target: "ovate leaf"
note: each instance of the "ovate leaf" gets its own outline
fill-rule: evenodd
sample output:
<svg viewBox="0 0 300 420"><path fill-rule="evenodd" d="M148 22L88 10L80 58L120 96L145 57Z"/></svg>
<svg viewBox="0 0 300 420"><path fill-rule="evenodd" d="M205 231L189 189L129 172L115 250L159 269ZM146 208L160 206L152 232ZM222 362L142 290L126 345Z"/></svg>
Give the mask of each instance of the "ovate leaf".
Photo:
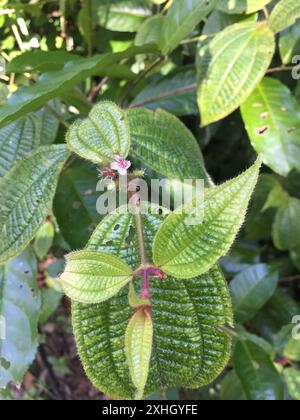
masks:
<svg viewBox="0 0 300 420"><path fill-rule="evenodd" d="M154 329L152 354L148 379L144 394L146 396L160 389L162 384L167 387L183 386L197 388L212 381L223 369L228 360L231 338L217 327L225 324L232 325L232 313L228 289L222 273L216 266L206 275L187 281L170 277L163 281L151 277L152 316ZM80 356L89 377L96 386L110 396L119 399L134 398L136 388L132 381L125 353L125 335L128 323L134 312L128 304L129 287L125 286L118 294L106 302L94 305L73 303L72 310L73 325ZM119 209L107 216L99 225L92 236L87 248L99 252L109 252L120 257L135 269L140 263L135 234L135 226L132 214ZM149 211L144 217L145 234L148 253L150 260L152 240L164 217ZM135 280L135 287L138 293L140 287L140 280Z"/></svg>
<svg viewBox="0 0 300 420"><path fill-rule="evenodd" d="M206 272L216 263L218 259L227 253L235 238L244 220L249 201L257 181L261 162L259 158L254 165L240 176L217 187L207 190L203 201L195 206L187 205L176 210L168 217L159 230L155 238L153 251L155 264L168 274L185 278L191 278ZM203 222L192 222L203 213Z"/></svg>
<svg viewBox="0 0 300 420"><path fill-rule="evenodd" d="M242 114L251 143L257 152L261 154L263 161L275 171L281 175L285 176L294 168L300 171L300 143L299 139L300 131L300 107L288 88L279 81L271 78L265 78L241 107Z"/></svg>
<svg viewBox="0 0 300 420"><path fill-rule="evenodd" d="M255 315L257 311L263 307L265 303L269 300L274 293L278 284L279 276L278 272L271 267L265 264L258 264L251 266L240 273L232 280L230 284L231 294L233 299L235 319L239 322L243 322L251 319Z"/></svg>
<svg viewBox="0 0 300 420"><path fill-rule="evenodd" d="M99 24L107 29L114 31L125 32L133 32L137 31L142 23L147 17L151 16L151 10L145 6L144 1L134 0L129 1L119 0L104 0L106 1L101 1L100 6L98 6L96 11L97 15L97 19Z"/></svg>
<svg viewBox="0 0 300 420"><path fill-rule="evenodd" d="M55 141L57 134L59 126L59 121L46 107L42 107L36 114L40 117L41 123L41 144L51 144ZM50 106L54 108L57 113L60 114L61 109L61 104L59 100L54 100L49 103Z"/></svg>
<svg viewBox="0 0 300 420"><path fill-rule="evenodd" d="M198 101L202 118L202 126L206 125L219 120L225 117L238 108L249 96L264 76L271 62L275 48L275 39L274 35L266 23L247 22L234 24L218 34L206 48L200 50L200 57Z"/></svg>
<svg viewBox="0 0 300 420"><path fill-rule="evenodd" d="M280 34L279 45L280 54L283 64L287 64L291 63L294 56L300 54L300 45L299 47L300 39L300 23L295 23L294 25L288 28Z"/></svg>
<svg viewBox="0 0 300 420"><path fill-rule="evenodd" d="M179 45L181 41L191 33L196 25L208 15L214 8L216 4L216 0L178 0L174 1L168 12L163 26L161 46L163 53L169 53L175 49Z"/></svg>
<svg viewBox="0 0 300 420"><path fill-rule="evenodd" d="M243 13L250 14L256 12L260 10L269 3L272 1L270 0L220 0L218 3L217 8L222 11L231 14L238 14Z"/></svg>
<svg viewBox="0 0 300 420"><path fill-rule="evenodd" d="M300 244L300 226L299 222L300 218L300 200L295 198L290 198L287 203L282 206L277 212L273 226L273 240L276 247L281 250L287 250L295 248Z"/></svg>
<svg viewBox="0 0 300 420"><path fill-rule="evenodd" d="M2 176L11 169L16 162L22 159L30 153L34 149L40 145L41 137L41 122L39 118L32 114L30 114L19 119L13 123L1 129L0 130L0 176Z"/></svg>
<svg viewBox="0 0 300 420"><path fill-rule="evenodd" d="M88 118L81 122L76 122L72 125L67 134L67 141L69 148L82 157L95 163L112 162L116 156L120 156L125 159L129 152L130 144L129 123L128 125L126 114L114 103L103 101L96 105L89 114Z"/></svg>
<svg viewBox="0 0 300 420"><path fill-rule="evenodd" d="M33 246L34 250L39 259L41 260L45 258L51 247L53 242L55 232L53 224L51 222L47 222L38 230Z"/></svg>
<svg viewBox="0 0 300 420"><path fill-rule="evenodd" d="M120 259L111 255L93 251L86 251L71 252L66 258L67 263L64 271L60 278L63 289L67 296L75 301L85 303L97 303L105 301L113 296L133 278L133 271Z"/></svg>
<svg viewBox="0 0 300 420"><path fill-rule="evenodd" d="M298 1L292 0L280 0L274 8L272 12L269 20L269 24L272 30L277 33L282 31L288 27L294 24L299 17L300 19L300 5Z"/></svg>
<svg viewBox="0 0 300 420"><path fill-rule="evenodd" d="M144 389L147 381L152 350L153 326L150 309L146 309L140 308L133 316L130 320L127 327L125 337L125 348L126 356L132 381L137 389L136 399L141 399L144 393Z"/></svg>
<svg viewBox="0 0 300 420"><path fill-rule="evenodd" d="M135 45L140 46L153 43L158 46L160 45L162 28L164 24L164 17L161 15L157 15L149 18L140 26L136 35L135 40Z"/></svg>
<svg viewBox="0 0 300 420"><path fill-rule="evenodd" d="M295 369L295 368L290 367L285 369L284 368L283 374L290 396L295 400L299 400L300 402L300 371Z"/></svg>
<svg viewBox="0 0 300 420"><path fill-rule="evenodd" d="M235 371L236 370L231 370L231 371L227 373L225 377L222 379L221 386L221 400L230 401L242 401L246 400L246 397L240 381Z"/></svg>
<svg viewBox="0 0 300 420"><path fill-rule="evenodd" d="M33 253L28 249L21 255L4 265L0 266L0 388L5 387L10 382L21 384L25 373L33 361L38 344L38 333L37 326L41 302L36 280L37 272L37 263Z"/></svg>
<svg viewBox="0 0 300 420"><path fill-rule="evenodd" d="M234 361L235 370L242 384L243 388L248 400L283 400L283 384L281 378L274 365L269 355L258 345L250 341L240 340L236 346L233 359Z"/></svg>
<svg viewBox="0 0 300 420"><path fill-rule="evenodd" d="M33 238L44 221L51 207L52 200L55 192L59 175L63 165L69 155L67 148L63 145L55 146L43 146L34 151L26 158L15 165L5 176L0 179L0 188L1 192L0 203L0 226L1 232L0 255L0 263L19 254L28 244Z"/></svg>
<svg viewBox="0 0 300 420"><path fill-rule="evenodd" d="M154 112L144 109L132 109L127 112L130 126L130 132L132 144L131 151L131 155L141 161L147 167L149 167L170 178L187 179L193 178L198 179L208 179L204 166L202 154L192 133L186 128L182 122L171 114L159 109Z"/></svg>

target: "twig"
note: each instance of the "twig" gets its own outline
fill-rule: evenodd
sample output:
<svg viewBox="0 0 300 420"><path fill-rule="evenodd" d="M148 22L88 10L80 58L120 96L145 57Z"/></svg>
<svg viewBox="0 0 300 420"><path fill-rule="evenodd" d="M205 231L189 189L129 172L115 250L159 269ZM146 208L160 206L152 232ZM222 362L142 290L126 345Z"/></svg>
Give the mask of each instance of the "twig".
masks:
<svg viewBox="0 0 300 420"><path fill-rule="evenodd" d="M291 276L285 277L280 280L280 282L286 282L297 281L299 280L300 282L300 275L294 275L296 276Z"/></svg>
<svg viewBox="0 0 300 420"><path fill-rule="evenodd" d="M293 70L293 67L291 66L281 66L277 67L271 68L267 70L267 74L271 74L277 72L285 71L289 71Z"/></svg>
<svg viewBox="0 0 300 420"><path fill-rule="evenodd" d="M262 9L265 16L267 20L269 19L270 15L267 7L265 6L264 5L263 9Z"/></svg>
<svg viewBox="0 0 300 420"><path fill-rule="evenodd" d="M94 100L98 95L104 85L108 82L109 78L110 77L104 77L99 83L92 88L90 93L88 96L88 100L91 104Z"/></svg>
<svg viewBox="0 0 300 420"><path fill-rule="evenodd" d="M63 125L68 129L70 128L71 124L68 123L56 110L49 105L47 104L44 105L47 110Z"/></svg>
<svg viewBox="0 0 300 420"><path fill-rule="evenodd" d="M222 325L218 327L219 330L224 332L231 336L235 337L239 337L239 334L232 328L226 325Z"/></svg>
<svg viewBox="0 0 300 420"><path fill-rule="evenodd" d="M174 95L194 90L197 88L197 83L192 83L194 84L186 85L186 86L174 89L167 92L162 93L154 97L143 100L129 105L129 108L133 108L143 106L154 101L158 100Z"/></svg>

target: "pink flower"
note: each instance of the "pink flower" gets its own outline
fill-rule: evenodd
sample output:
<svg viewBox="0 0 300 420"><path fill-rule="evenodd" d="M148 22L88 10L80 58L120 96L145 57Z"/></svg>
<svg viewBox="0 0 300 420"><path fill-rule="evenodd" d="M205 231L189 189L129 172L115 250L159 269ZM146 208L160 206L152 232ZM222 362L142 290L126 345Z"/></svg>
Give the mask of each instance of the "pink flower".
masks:
<svg viewBox="0 0 300 420"><path fill-rule="evenodd" d="M126 175L127 171L131 166L131 162L128 160L124 159L119 156L115 156L115 158L114 162L111 163L110 168L118 172L120 176L121 175Z"/></svg>

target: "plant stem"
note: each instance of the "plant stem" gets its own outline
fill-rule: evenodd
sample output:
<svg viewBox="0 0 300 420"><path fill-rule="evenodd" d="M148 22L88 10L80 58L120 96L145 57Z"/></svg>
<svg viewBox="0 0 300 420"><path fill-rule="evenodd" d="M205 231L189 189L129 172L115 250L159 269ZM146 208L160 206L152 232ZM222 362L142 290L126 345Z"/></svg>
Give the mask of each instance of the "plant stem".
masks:
<svg viewBox="0 0 300 420"><path fill-rule="evenodd" d="M235 337L239 337L239 334L232 328L226 325L222 325L218 327L219 330L224 332L229 335Z"/></svg>
<svg viewBox="0 0 300 420"><path fill-rule="evenodd" d="M135 225L138 244L139 253L141 261L142 266L146 266L149 264L145 244L145 239L143 222L142 217L140 210L140 208L137 208L138 212L134 215L134 219Z"/></svg>
<svg viewBox="0 0 300 420"><path fill-rule="evenodd" d="M300 281L300 275L294 275L296 276L291 276L282 278L280 281L283 282L298 281Z"/></svg>
<svg viewBox="0 0 300 420"><path fill-rule="evenodd" d="M285 71L289 71L293 70L293 67L291 66L283 66L285 65L282 66L271 68L267 70L267 74L269 74L277 72Z"/></svg>
<svg viewBox="0 0 300 420"><path fill-rule="evenodd" d="M270 16L268 9L265 5L263 8L264 9L262 9L266 19L268 20Z"/></svg>

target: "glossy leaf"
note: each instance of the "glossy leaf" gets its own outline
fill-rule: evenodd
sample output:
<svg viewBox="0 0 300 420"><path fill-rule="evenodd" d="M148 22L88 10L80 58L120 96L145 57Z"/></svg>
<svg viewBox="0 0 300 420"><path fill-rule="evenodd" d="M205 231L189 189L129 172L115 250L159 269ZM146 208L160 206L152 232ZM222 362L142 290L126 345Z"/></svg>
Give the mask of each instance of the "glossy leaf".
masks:
<svg viewBox="0 0 300 420"><path fill-rule="evenodd" d="M294 56L300 54L300 49L299 45L300 41L300 23L295 23L294 25L288 28L280 34L279 45L280 54L283 64L287 64L291 63Z"/></svg>
<svg viewBox="0 0 300 420"><path fill-rule="evenodd" d="M171 178L186 179L194 178L199 179L208 179L204 166L202 154L196 141L191 132L175 117L171 114L159 109L154 112L143 109L131 109L127 112L130 128L130 132L132 145L131 150L131 155L142 162L142 164L155 170L162 174Z"/></svg>
<svg viewBox="0 0 300 420"><path fill-rule="evenodd" d="M202 125L204 126L224 118L238 108L249 96L264 76L271 62L275 48L275 38L273 33L265 23L248 22L244 23L238 23L230 26L216 36L208 46L200 51L201 55L199 61L200 65L199 74L198 104L200 109L202 120Z"/></svg>
<svg viewBox="0 0 300 420"><path fill-rule="evenodd" d="M269 355L259 346L249 341L244 341L240 340L236 346L233 359L234 360L235 370L242 384L245 393L248 400L283 400L283 386L280 375L277 371Z"/></svg>
<svg viewBox="0 0 300 420"><path fill-rule="evenodd" d="M153 342L152 344L153 336L153 325L150 310L144 309L142 308L137 311L130 320L127 327L125 337L125 351L131 377L137 391L135 399L142 399L148 376L152 350Z"/></svg>
<svg viewBox="0 0 300 420"><path fill-rule="evenodd" d="M151 83L138 94L132 103L130 107L143 107L154 110L161 108L175 115L181 116L194 114L195 116L198 112L196 93L196 77L194 69L189 66L184 66L178 71L174 72Z"/></svg>
<svg viewBox="0 0 300 420"><path fill-rule="evenodd" d="M268 4L271 3L271 0L220 0L218 3L217 8L222 11L227 13L234 14L238 14L243 13L250 14L258 11Z"/></svg>
<svg viewBox="0 0 300 420"><path fill-rule="evenodd" d="M54 237L55 232L53 224L49 222L46 222L37 232L33 246L33 248L36 254L40 260L44 259L49 251L52 245Z"/></svg>
<svg viewBox="0 0 300 420"><path fill-rule="evenodd" d="M0 127L11 122L20 116L28 112L35 110L50 100L61 95L62 93L70 91L73 87L81 81L93 75L108 75L114 69L114 65L124 59L132 57L140 53L146 53L155 52L155 48L150 46L143 47L133 47L121 53L111 53L93 56L92 58L85 58L68 63L62 70L54 71L46 73L40 78L38 82L31 86L19 88L15 93L11 95L5 107L0 109Z"/></svg>
<svg viewBox="0 0 300 420"><path fill-rule="evenodd" d="M281 250L287 250L295 248L300 244L300 227L299 223L300 217L300 200L295 198L290 198L287 203L280 208L277 213L275 219L273 226L273 240L276 247Z"/></svg>
<svg viewBox="0 0 300 420"><path fill-rule="evenodd" d="M142 23L147 17L151 16L151 12L149 8L145 7L145 3L143 1L135 0L130 1L118 0L107 0L101 1L96 11L97 15L97 20L100 25L112 31L127 32L133 32L137 31Z"/></svg>
<svg viewBox="0 0 300 420"><path fill-rule="evenodd" d="M64 271L60 277L61 284L66 295L76 302L87 303L100 303L112 297L133 278L133 272L123 261L118 258L108 254L92 251L85 250L71 253L66 256L67 263Z"/></svg>
<svg viewBox="0 0 300 420"><path fill-rule="evenodd" d="M269 20L269 24L272 30L277 33L282 31L288 27L294 24L299 17L300 19L300 5L298 1L292 0L280 0L275 6L272 12Z"/></svg>
<svg viewBox="0 0 300 420"><path fill-rule="evenodd" d="M152 302L152 310L155 346L153 347L148 380L145 389L146 396L161 388L161 382L167 387L182 386L197 388L212 381L222 370L227 362L230 350L230 337L217 328L222 324L232 325L232 313L228 289L225 280L217 267L210 272L199 278L187 281L170 278L164 281L151 278ZM119 294L106 302L96 305L73 304L72 312L73 324L79 353L88 376L97 387L110 396L119 399L134 398L135 388L131 380L124 347L125 333L129 320L134 313L128 304L128 285ZM100 224L92 236L87 249L109 252L120 257L134 268L140 264L134 233L135 227L132 214L121 211L116 211L109 214ZM149 213L144 215L144 222L148 252L151 259L151 243L157 229L161 223L163 216ZM138 291L139 280L134 283Z"/></svg>
<svg viewBox="0 0 300 420"><path fill-rule="evenodd" d="M300 170L300 145L299 141L300 125L299 121L300 115L300 107L288 88L279 81L271 78L265 78L241 107L242 114L251 143L257 152L261 154L264 163L271 167L275 172L285 176L294 168Z"/></svg>
<svg viewBox="0 0 300 420"><path fill-rule="evenodd" d="M246 397L240 381L234 369L230 371L224 377L221 382L221 400L228 401L242 401L246 400Z"/></svg>
<svg viewBox="0 0 300 420"><path fill-rule="evenodd" d="M43 107L35 114L40 118L41 122L41 144L45 145L54 143L56 138L59 126L59 121L47 108ZM49 103L50 106L53 107L56 112L61 113L61 104L58 100L54 100Z"/></svg>
<svg viewBox="0 0 300 420"><path fill-rule="evenodd" d="M300 402L300 372L294 368L293 367L289 367L285 369L284 368L283 374L290 396L295 400L299 400Z"/></svg>
<svg viewBox="0 0 300 420"><path fill-rule="evenodd" d="M33 253L28 248L24 253L6 264L0 266L0 305L1 331L5 333L5 339L0 339L0 388L6 387L11 381L17 384L21 384L25 373L34 359L36 350L38 345L38 333L37 326L41 302L40 296L36 282L37 270L37 263ZM3 323L6 327L2 331Z"/></svg>
<svg viewBox="0 0 300 420"><path fill-rule="evenodd" d="M165 22L165 18L161 15L157 15L151 17L144 21L142 25L139 28L135 38L135 45L140 46L149 44L153 43L158 46L160 45L162 28Z"/></svg>
<svg viewBox="0 0 300 420"><path fill-rule="evenodd" d="M62 234L65 239L73 249L79 249L85 246L92 232L101 219L96 208L97 200L100 194L96 191L96 187L99 180L97 169L86 162L79 162L69 168L61 175L54 200L54 213Z"/></svg>
<svg viewBox="0 0 300 420"><path fill-rule="evenodd" d="M258 178L260 163L259 159L254 165L238 177L217 187L207 190L203 202L195 206L188 205L173 212L166 220L156 235L153 252L155 264L168 274L185 278L191 278L206 272L223 256L227 253L235 238L244 220L249 201ZM202 223L192 223L193 218L199 217L203 213L204 219Z"/></svg>
<svg viewBox="0 0 300 420"><path fill-rule="evenodd" d="M59 174L65 161L69 155L67 148L63 145L56 146L43 146L34 151L26 158L15 165L5 176L0 179L0 189L2 192L0 200L0 224L1 228L0 261L1 263L19 254L29 243L42 225L50 209L57 184Z"/></svg>
<svg viewBox="0 0 300 420"><path fill-rule="evenodd" d="M216 0L178 0L173 2L168 12L163 26L161 46L163 53L171 53L180 43L185 38L190 35L190 34L198 23L202 21L214 8L216 4Z"/></svg>
<svg viewBox="0 0 300 420"><path fill-rule="evenodd" d="M278 272L271 267L265 264L258 264L249 267L240 273L231 281L230 286L233 303L235 318L237 322L243 322L251 319L255 315L257 311L263 307L265 303L269 300L274 293L278 284L279 276Z"/></svg>
<svg viewBox="0 0 300 420"><path fill-rule="evenodd" d="M34 149L40 145L41 137L41 120L31 113L25 117L19 119L13 123L1 129L0 130L0 176L4 176L14 165L18 161L25 157Z"/></svg>
<svg viewBox="0 0 300 420"><path fill-rule="evenodd" d="M118 106L111 102L103 101L93 107L87 119L80 122L77 121L72 125L67 134L67 143L71 150L80 156L88 160L99 164L103 162L112 162L116 156L120 156L125 159L129 153L130 143L130 139L129 126L126 115Z"/></svg>

